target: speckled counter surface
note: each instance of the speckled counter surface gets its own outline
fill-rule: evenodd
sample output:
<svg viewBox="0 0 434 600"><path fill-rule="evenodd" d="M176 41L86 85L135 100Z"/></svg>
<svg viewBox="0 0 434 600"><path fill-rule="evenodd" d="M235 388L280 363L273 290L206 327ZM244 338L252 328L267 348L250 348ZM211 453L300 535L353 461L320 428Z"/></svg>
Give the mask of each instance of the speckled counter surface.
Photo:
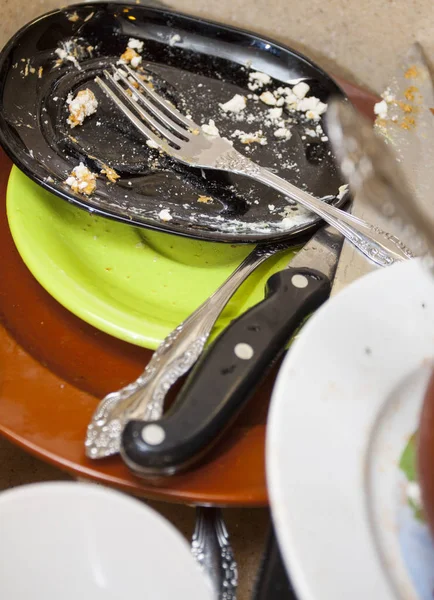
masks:
<svg viewBox="0 0 434 600"><path fill-rule="evenodd" d="M313 0L306 2L295 0L275 0L272 4L266 0L220 0L216 2L205 2L201 0L166 0L167 4L181 11L233 25L254 30L285 43L307 54L332 73L343 76L376 92L381 91L389 75L398 64L399 56L412 41L418 40L423 44L430 58L434 60L434 6L432 0ZM225 513L240 569L240 587L239 600L247 600L252 589L268 526L268 510L229 510ZM30 482L66 478L59 471L29 456L0 439L0 490ZM42 13L59 6L58 0L0 0L2 15L0 23L0 47L23 24ZM171 505L152 504L189 537L193 529L194 513L191 508Z"/></svg>

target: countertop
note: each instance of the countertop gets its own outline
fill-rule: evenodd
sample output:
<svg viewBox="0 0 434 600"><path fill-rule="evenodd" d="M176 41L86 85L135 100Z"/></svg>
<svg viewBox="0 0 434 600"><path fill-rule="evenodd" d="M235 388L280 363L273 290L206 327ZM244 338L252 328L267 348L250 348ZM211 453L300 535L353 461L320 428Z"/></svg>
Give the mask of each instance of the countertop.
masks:
<svg viewBox="0 0 434 600"><path fill-rule="evenodd" d="M287 44L309 56L333 74L340 75L375 92L381 92L390 74L397 67L400 55L414 40L421 41L430 58L434 58L434 13L432 0L313 0L307 3L293 0L276 0L271 4L266 0L221 0L217 2L204 2L200 0L170 0L166 3L177 10L244 28L251 29ZM240 568L240 581L239 600L247 600L250 596L270 519L266 510L227 510L225 515ZM61 472L25 454L5 441L0 440L0 490L31 482L66 478ZM0 24L0 45L2 46L17 29L36 16L59 6L58 0L2 0L2 18ZM186 506L151 504L177 526L188 538L192 534L194 520L194 510Z"/></svg>

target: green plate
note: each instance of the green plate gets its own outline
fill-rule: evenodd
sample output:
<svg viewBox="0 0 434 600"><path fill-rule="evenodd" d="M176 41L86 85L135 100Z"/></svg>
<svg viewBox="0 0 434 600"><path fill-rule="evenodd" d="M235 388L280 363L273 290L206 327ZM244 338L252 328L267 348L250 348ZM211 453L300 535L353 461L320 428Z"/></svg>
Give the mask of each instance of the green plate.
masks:
<svg viewBox="0 0 434 600"><path fill-rule="evenodd" d="M15 167L12 168L7 191L7 215L12 235L22 259L40 284L60 303L77 316L99 329L131 343L153 349L181 322L197 308L222 283L254 247L245 245L237 246L199 241L138 228L95 216L73 206L46 191L34 183ZM233 319L263 298L265 284L270 275L286 265L294 251L286 251L266 261L240 288L225 308L213 332L214 336Z"/></svg>

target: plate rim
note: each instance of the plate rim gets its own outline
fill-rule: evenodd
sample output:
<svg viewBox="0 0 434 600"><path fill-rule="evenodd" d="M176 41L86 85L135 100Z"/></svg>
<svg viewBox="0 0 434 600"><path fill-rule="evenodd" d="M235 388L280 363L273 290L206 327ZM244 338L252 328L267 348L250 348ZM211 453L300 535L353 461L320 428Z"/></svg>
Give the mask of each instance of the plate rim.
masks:
<svg viewBox="0 0 434 600"><path fill-rule="evenodd" d="M291 371L301 360L302 356L306 354L307 343L311 334L313 338L318 327L322 330L332 302L336 307L349 304L354 296L360 294L361 289L372 289L374 283L382 278L381 270L377 270L362 277L335 296L320 308L305 326L302 342L295 342L288 353L280 370L273 389L272 398L267 421L266 450L266 475L272 515L283 556L288 571L301 600L319 600L324 596L314 595L312 584L307 581L305 569L297 555L295 539L300 538L300 534L294 531L289 515L290 509L285 506L288 502L288 490L284 487L289 478L284 474L282 466L283 456L289 452L284 450L285 442L282 438L281 425L283 421L285 401L288 397L288 383ZM381 596L382 600L398 600L390 583L389 575L382 568L382 561L378 555L374 536L369 530L369 543L377 559L377 576L384 582L383 591L389 592ZM395 271L394 282L398 279L396 270L423 269L422 259L414 259L391 267L389 273ZM363 499L364 511L360 519L368 531L371 527L365 499ZM327 599L337 597L336 591L328 589ZM363 452L366 452L370 442L368 435ZM345 573L345 565L340 564L338 569ZM357 560L356 551L350 561ZM291 412L286 412L285 418L291 417ZM365 465L366 455L362 461ZM328 565L329 571L332 565Z"/></svg>

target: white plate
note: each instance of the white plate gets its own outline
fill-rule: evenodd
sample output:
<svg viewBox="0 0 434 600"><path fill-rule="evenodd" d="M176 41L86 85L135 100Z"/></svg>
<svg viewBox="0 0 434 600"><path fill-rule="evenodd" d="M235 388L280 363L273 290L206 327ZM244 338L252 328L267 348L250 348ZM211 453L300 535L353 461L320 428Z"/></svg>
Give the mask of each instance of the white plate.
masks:
<svg viewBox="0 0 434 600"><path fill-rule="evenodd" d="M280 371L274 391L267 432L267 473L273 516L284 560L300 600L361 600L432 599L434 586L434 548L426 526L415 518L407 500L407 479L399 467L400 458L409 438L416 431L423 398L434 357L434 280L417 259L367 275L326 303L310 320L291 348Z"/></svg>
<svg viewBox="0 0 434 600"><path fill-rule="evenodd" d="M211 590L190 552L188 544L178 531L162 517L143 503L118 492L94 485L68 482L36 484L13 489L0 494L0 598L7 600L28 600L32 598L48 600L116 600L137 598L159 600L211 600Z"/></svg>

